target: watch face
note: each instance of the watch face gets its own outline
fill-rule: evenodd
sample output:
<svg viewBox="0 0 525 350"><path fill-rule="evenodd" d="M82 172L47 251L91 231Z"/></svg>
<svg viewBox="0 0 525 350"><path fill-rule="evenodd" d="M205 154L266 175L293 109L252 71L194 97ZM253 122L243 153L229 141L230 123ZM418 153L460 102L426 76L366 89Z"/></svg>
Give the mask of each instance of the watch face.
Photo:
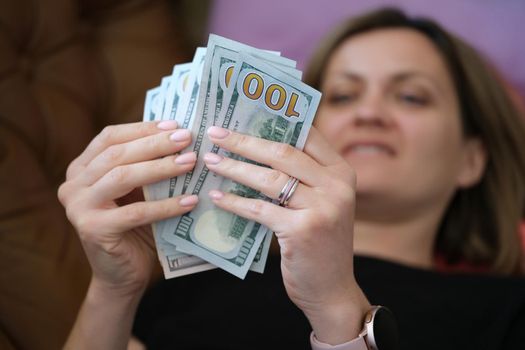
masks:
<svg viewBox="0 0 525 350"><path fill-rule="evenodd" d="M395 350L399 349L399 341L397 323L394 316L390 310L385 307L378 307L374 314L372 324L373 330L370 332L373 338L370 342L376 344L370 344L372 349L383 350Z"/></svg>

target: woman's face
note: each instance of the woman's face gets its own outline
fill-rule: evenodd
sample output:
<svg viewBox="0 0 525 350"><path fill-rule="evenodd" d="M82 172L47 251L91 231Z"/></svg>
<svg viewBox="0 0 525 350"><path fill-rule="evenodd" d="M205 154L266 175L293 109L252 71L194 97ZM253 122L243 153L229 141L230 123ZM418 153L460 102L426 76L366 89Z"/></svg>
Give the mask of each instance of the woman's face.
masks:
<svg viewBox="0 0 525 350"><path fill-rule="evenodd" d="M411 213L437 203L445 204L457 188L471 185L478 180L483 168L484 158L482 147L476 140L466 140L462 135L459 106L450 74L438 51L424 35L409 29L382 29L360 34L348 39L335 50L328 62L321 86L323 96L316 120L316 126L355 170L357 175L357 194L361 202L372 199L374 203L393 209L407 210Z"/></svg>

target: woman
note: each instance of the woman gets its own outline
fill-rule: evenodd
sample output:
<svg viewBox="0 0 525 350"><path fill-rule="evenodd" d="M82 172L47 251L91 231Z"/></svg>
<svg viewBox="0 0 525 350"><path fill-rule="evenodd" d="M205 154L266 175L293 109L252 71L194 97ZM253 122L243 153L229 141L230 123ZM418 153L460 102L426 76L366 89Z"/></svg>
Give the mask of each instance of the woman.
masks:
<svg viewBox="0 0 525 350"><path fill-rule="evenodd" d="M306 76L307 83L322 90L324 96L303 152L264 140L251 138L213 126L207 135L220 147L272 167L267 169L208 154L204 160L210 169L276 198L292 176L301 181L286 207L212 191L208 194L219 207L265 224L275 232L281 257L271 260L265 274L240 281L215 271L164 282L151 291L142 305L133 331L152 348L307 348L309 330L314 348L361 349L374 339L359 335L371 303L389 306L399 322L402 349L513 348L522 343L525 323L525 282L509 276L519 273L521 252L517 229L525 211L525 128L494 74L471 48L426 20L413 20L394 10L382 10L348 22L326 40L317 53ZM190 134L169 122L112 126L104 130L71 165L58 194L79 234L94 272L91 284L66 348L124 349L129 340L134 316L156 260L149 223L192 210L199 200L194 195L154 202L133 201L131 197L142 185L185 173L195 165L195 154L168 157L190 144ZM470 274L448 275L437 272L437 262L458 263L496 275L491 277ZM389 344L380 344L379 350L388 349Z"/></svg>

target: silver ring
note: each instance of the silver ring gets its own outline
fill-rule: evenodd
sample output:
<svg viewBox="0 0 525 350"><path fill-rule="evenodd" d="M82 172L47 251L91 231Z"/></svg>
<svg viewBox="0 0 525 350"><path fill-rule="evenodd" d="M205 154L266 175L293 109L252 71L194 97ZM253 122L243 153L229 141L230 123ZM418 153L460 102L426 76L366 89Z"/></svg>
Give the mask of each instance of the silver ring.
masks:
<svg viewBox="0 0 525 350"><path fill-rule="evenodd" d="M297 188L300 181L296 178L291 176L281 191L279 195L278 200L279 206L286 207Z"/></svg>

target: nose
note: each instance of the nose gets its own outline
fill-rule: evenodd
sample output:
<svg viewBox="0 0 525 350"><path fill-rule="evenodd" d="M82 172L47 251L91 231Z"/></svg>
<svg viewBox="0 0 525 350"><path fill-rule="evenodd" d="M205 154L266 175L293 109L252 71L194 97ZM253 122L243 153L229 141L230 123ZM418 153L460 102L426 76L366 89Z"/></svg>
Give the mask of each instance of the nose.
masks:
<svg viewBox="0 0 525 350"><path fill-rule="evenodd" d="M354 109L353 124L356 126L379 127L387 127L390 123L390 118L388 114L388 111L385 107L384 99L379 93L370 91L362 96L357 102L355 110Z"/></svg>

